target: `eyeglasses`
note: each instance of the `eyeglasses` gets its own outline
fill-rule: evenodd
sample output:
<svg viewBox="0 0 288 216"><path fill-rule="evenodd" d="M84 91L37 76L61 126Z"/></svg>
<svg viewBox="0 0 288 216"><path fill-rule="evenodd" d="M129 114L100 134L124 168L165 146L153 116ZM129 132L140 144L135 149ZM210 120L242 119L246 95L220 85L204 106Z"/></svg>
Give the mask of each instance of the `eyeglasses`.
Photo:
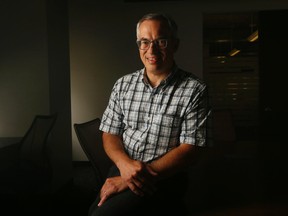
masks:
<svg viewBox="0 0 288 216"><path fill-rule="evenodd" d="M168 39L159 39L153 40L144 39L140 40L137 40L136 42L140 50L148 50L150 47L151 43L152 43L158 47L160 49L165 49L167 47L168 43Z"/></svg>

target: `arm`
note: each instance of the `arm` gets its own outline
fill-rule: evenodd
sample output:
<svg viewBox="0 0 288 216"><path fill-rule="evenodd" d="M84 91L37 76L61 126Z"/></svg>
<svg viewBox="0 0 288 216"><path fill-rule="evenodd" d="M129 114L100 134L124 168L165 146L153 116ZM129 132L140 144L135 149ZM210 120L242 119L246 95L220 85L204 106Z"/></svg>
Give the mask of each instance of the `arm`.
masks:
<svg viewBox="0 0 288 216"><path fill-rule="evenodd" d="M103 132L103 146L106 153L111 160L116 164L117 158L121 160L129 161L129 157L128 156L125 152L122 144L122 140L120 136L114 135L107 133ZM111 196L127 189L128 189L128 184L120 177L122 176L117 176L113 177L107 178L100 191L100 200L98 204L98 206L100 206Z"/></svg>
<svg viewBox="0 0 288 216"><path fill-rule="evenodd" d="M122 187L124 188L123 184L127 190L128 186L132 191L138 195L143 195L144 192L151 193L153 190L153 186L152 182L153 176L157 176L157 173L151 169L151 167L144 163L130 158L125 151L123 146L122 139L120 136L107 133L103 132L103 145L106 152L109 158L113 161L120 171L121 177L123 181ZM143 188L143 182L145 182L147 187Z"/></svg>
<svg viewBox="0 0 288 216"><path fill-rule="evenodd" d="M129 156L126 153L124 149L121 136L117 135L110 134L105 132L103 132L103 137L102 135L103 141L103 146L108 156L116 165L118 168L118 163L120 163L120 161L125 161L130 162L131 160Z"/></svg>
<svg viewBox="0 0 288 216"><path fill-rule="evenodd" d="M108 178L102 188L100 194L101 199L99 205L101 205L112 195L128 189L128 187L135 193L139 195L143 195L144 191L149 193L153 193L153 184L156 180L162 179L171 175L183 169L191 164L195 160L196 148L194 145L182 144L170 151L162 157L154 161L150 165L146 164L130 159L123 149L121 138L118 137L118 136L106 134L104 140L108 142L104 146L107 153L112 160L118 165L119 170L123 172L128 176L126 181L123 177L118 176L116 177ZM114 141L119 144L110 146L108 143ZM141 180L137 181L140 177ZM129 173L135 173L131 175ZM144 176L143 173L147 173Z"/></svg>
<svg viewBox="0 0 288 216"><path fill-rule="evenodd" d="M187 144L180 144L180 145L171 150L166 154L160 158L154 161L150 164L151 168L156 171L158 174L157 180L162 179L170 176L182 170L183 170L194 162L196 161L198 154L198 149L195 145Z"/></svg>
<svg viewBox="0 0 288 216"><path fill-rule="evenodd" d="M203 151L203 148L200 146L205 146L207 132L207 121L210 111L208 103L208 93L206 87L204 86L201 91L191 98L187 107L180 129L181 130L179 139L181 143L161 157L155 160L151 164L151 168L157 172L159 179L165 178L172 175L177 172L182 170L186 168L197 161L200 155Z"/></svg>
<svg viewBox="0 0 288 216"><path fill-rule="evenodd" d="M188 166L196 160L197 153L196 149L198 148L193 145L187 144L181 144L170 151L162 157L154 161L150 164L146 164L142 162L131 159L126 153L123 147L122 140L120 136L103 133L103 140L104 148L107 154L120 170L121 176L123 180L123 184L130 188L133 192L139 195L143 195L143 192L153 192L153 185L155 181L172 175ZM145 185L145 188L142 187Z"/></svg>
<svg viewBox="0 0 288 216"><path fill-rule="evenodd" d="M108 156L116 165L120 171L121 176L117 176L109 178L107 178L101 189L100 194L100 201L97 206L101 206L109 197L121 192L129 188L137 195L143 195L144 192L151 193L153 192L153 184L149 183L149 179L152 179L152 176L156 174L149 166L139 161L134 160L129 157L126 153L123 146L122 139L120 136L107 133L103 132L103 146ZM144 181L146 186L147 185L144 189L143 185Z"/></svg>

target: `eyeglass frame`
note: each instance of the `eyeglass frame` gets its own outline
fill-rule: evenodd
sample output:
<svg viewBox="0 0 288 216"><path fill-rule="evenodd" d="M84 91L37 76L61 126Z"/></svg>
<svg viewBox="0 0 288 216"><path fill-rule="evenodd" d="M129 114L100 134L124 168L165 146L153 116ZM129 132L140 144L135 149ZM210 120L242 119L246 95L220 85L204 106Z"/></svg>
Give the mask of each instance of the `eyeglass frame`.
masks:
<svg viewBox="0 0 288 216"><path fill-rule="evenodd" d="M168 44L168 39L166 38L157 38L159 39L152 40L144 39L136 40L136 43L139 49L142 50L148 50L150 47L152 43L157 46L157 48L161 49L162 50L167 48ZM149 46L148 44L147 48L143 49L140 48L141 44L140 45L141 41L144 41L149 42ZM157 41L160 41L161 40L165 41L166 44L165 47L161 47L159 46L159 42Z"/></svg>

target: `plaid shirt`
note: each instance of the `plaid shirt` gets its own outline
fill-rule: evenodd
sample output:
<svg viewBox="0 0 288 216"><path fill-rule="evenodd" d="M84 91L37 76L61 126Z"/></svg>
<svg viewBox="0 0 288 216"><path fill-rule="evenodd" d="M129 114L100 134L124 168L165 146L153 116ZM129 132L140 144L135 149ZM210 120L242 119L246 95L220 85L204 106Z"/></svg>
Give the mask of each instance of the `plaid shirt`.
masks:
<svg viewBox="0 0 288 216"><path fill-rule="evenodd" d="M163 155L173 148L182 143L190 144L200 146L206 146L206 124L209 111L207 104L207 96L206 85L195 76L176 67L173 71L157 88L153 88L149 85L144 69L135 72L124 76L117 81L113 88L108 105L103 115L100 127L100 130L109 133L122 136L125 150L131 158L145 162L149 162Z"/></svg>

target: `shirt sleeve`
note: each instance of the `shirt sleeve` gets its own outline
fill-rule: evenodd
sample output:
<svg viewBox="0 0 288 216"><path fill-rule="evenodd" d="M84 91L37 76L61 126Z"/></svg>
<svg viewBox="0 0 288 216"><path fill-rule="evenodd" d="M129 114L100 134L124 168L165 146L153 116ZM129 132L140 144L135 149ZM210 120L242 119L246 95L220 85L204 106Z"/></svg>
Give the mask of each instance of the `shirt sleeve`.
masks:
<svg viewBox="0 0 288 216"><path fill-rule="evenodd" d="M122 122L123 122L123 115L121 107L119 101L119 82L116 82L114 86L113 87L109 100L108 104L104 112L102 117L100 126L99 128L101 131L117 135L122 135L124 126Z"/></svg>
<svg viewBox="0 0 288 216"><path fill-rule="evenodd" d="M188 107L185 114L181 127L180 139L180 143L192 144L198 146L206 146L207 136L207 131L208 117L210 114L210 108L208 102L208 94L206 86L204 85L191 99Z"/></svg>

